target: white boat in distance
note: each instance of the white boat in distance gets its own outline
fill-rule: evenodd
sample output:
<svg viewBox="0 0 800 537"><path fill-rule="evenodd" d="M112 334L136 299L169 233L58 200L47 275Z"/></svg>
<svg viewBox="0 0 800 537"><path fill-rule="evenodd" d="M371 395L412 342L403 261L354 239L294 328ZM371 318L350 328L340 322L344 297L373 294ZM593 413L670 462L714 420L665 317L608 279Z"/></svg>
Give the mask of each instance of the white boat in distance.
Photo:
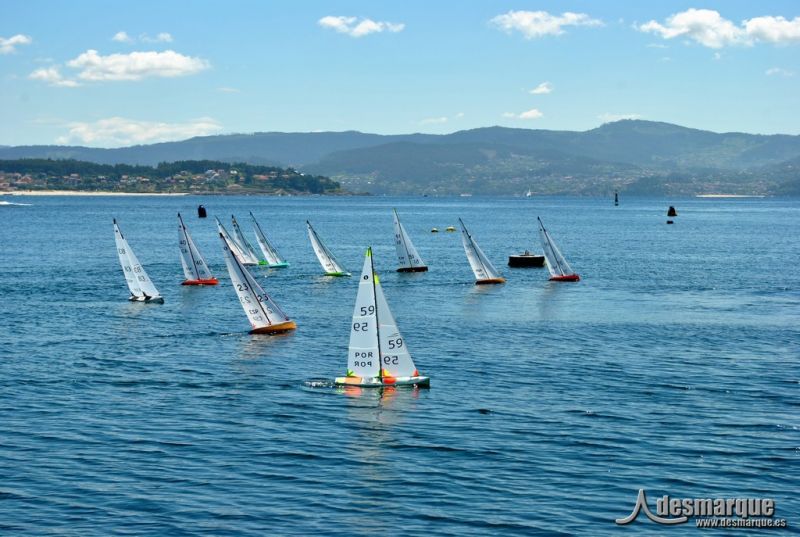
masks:
<svg viewBox="0 0 800 537"><path fill-rule="evenodd" d="M151 280L123 235L117 223L116 219L113 220L116 246L119 259L127 284L131 293L129 300L138 302L153 303L163 303L164 300Z"/></svg>
<svg viewBox="0 0 800 537"><path fill-rule="evenodd" d="M242 250L240 246L231 236L221 223L218 218L214 217L217 223L219 233L223 235L230 247L233 254L242 265L251 266L258 264L257 260L254 262L249 254Z"/></svg>
<svg viewBox="0 0 800 537"><path fill-rule="evenodd" d="M338 263L333 254L324 244L308 220L306 221L309 238L315 253L322 267L325 271L325 275L335 277L352 276Z"/></svg>
<svg viewBox="0 0 800 537"><path fill-rule="evenodd" d="M182 285L190 286L217 285L218 281L211 272L205 260L197 248L179 213L178 212L179 234L179 249L181 258L181 262L184 273L186 279L182 283Z"/></svg>
<svg viewBox="0 0 800 537"><path fill-rule="evenodd" d="M393 209L394 230L396 247L398 262L400 266L396 272L421 272L428 271L428 268L422 260L400 221L396 210Z"/></svg>
<svg viewBox="0 0 800 537"><path fill-rule="evenodd" d="M252 220L257 241L269 268L282 268L290 266L280 255L264 233L251 211L250 214Z"/></svg>
<svg viewBox="0 0 800 537"><path fill-rule="evenodd" d="M476 285L505 283L506 281L488 259L469 233L462 220L459 218L462 234L462 240L466 255L476 279Z"/></svg>
<svg viewBox="0 0 800 537"><path fill-rule="evenodd" d="M548 232L543 225L541 219L537 217L540 228L540 233L546 264L551 276L548 280L555 281L576 282L580 280L579 275L574 272L551 238Z"/></svg>
<svg viewBox="0 0 800 537"><path fill-rule="evenodd" d="M240 302L251 324L250 334L273 334L285 332L296 329L296 323L290 319L263 289L234 254L232 249L232 245L221 231L220 236L226 264L231 280Z"/></svg>
<svg viewBox="0 0 800 537"><path fill-rule="evenodd" d="M419 374L387 303L378 277L375 273L371 248L368 247L361 275L352 319L346 376L335 378L335 385L365 387L383 387L406 386L429 387L430 378Z"/></svg>

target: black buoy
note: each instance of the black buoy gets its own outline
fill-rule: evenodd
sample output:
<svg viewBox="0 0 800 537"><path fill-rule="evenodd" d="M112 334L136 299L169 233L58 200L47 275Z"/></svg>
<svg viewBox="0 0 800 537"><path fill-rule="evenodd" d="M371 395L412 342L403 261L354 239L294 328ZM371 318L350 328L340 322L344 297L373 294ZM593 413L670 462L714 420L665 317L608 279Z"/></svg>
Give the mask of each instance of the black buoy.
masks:
<svg viewBox="0 0 800 537"><path fill-rule="evenodd" d="M667 220L666 223L669 224L674 224L674 221L672 220Z"/></svg>
<svg viewBox="0 0 800 537"><path fill-rule="evenodd" d="M207 213L206 209L203 205L199 205L197 210L199 219L200 218L205 218L207 217Z"/></svg>
<svg viewBox="0 0 800 537"><path fill-rule="evenodd" d="M677 213L674 207L675 206L670 206L668 210L667 215L669 217L676 217L677 215Z"/></svg>
<svg viewBox="0 0 800 537"><path fill-rule="evenodd" d="M614 196L614 205L617 206L619 205L619 202L618 193L619 192L615 191Z"/></svg>

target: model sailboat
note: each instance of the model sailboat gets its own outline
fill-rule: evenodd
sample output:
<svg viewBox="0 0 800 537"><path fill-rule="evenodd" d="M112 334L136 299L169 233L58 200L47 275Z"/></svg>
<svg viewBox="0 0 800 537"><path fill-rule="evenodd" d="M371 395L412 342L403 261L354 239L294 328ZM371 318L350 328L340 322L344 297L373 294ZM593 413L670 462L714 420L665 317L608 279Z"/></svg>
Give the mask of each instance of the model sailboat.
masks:
<svg viewBox="0 0 800 537"><path fill-rule="evenodd" d="M290 331L296 329L296 323L290 319L263 289L234 254L231 243L224 233L220 233L226 265L233 285L242 306L252 326L251 334L272 334Z"/></svg>
<svg viewBox="0 0 800 537"><path fill-rule="evenodd" d="M330 250L324 244L309 222L307 222L308 235L315 253L327 276L341 277L342 276L352 276L337 261Z"/></svg>
<svg viewBox="0 0 800 537"><path fill-rule="evenodd" d="M469 233L462 220L459 217L459 221L462 232L462 241L467 257L476 279L476 285L505 283L506 281L488 259Z"/></svg>
<svg viewBox="0 0 800 537"><path fill-rule="evenodd" d="M537 217L540 228L540 234L544 252L547 267L551 275L549 281L561 281L576 282L580 280L580 276L573 271L543 225L542 221Z"/></svg>
<svg viewBox="0 0 800 537"><path fill-rule="evenodd" d="M217 218L215 218L218 226L218 231L227 241L233 254L242 265L250 266L251 265L257 265L257 259L254 263L252 259L231 236Z"/></svg>
<svg viewBox="0 0 800 537"><path fill-rule="evenodd" d="M163 299L124 237L115 219L113 220L116 246L119 259L128 286L131 293L129 300L138 302L157 303L163 303Z"/></svg>
<svg viewBox="0 0 800 537"><path fill-rule="evenodd" d="M179 247L182 266L186 278L181 285L217 285L218 281L213 275L203 257L200 253L195 244L179 213L178 212L179 234Z"/></svg>
<svg viewBox="0 0 800 537"><path fill-rule="evenodd" d="M368 247L359 284L352 320L348 357L347 376L335 378L335 384L340 385L367 387L404 386L429 386L430 378L419 374L392 315L383 293L377 274L375 274L371 248Z"/></svg>
<svg viewBox="0 0 800 537"><path fill-rule="evenodd" d="M236 243L239 251L243 253L243 258L247 260L247 265L266 265L267 262L259 259L254 249L242 232L237 221L233 215L231 216L233 233L233 239Z"/></svg>
<svg viewBox="0 0 800 537"><path fill-rule="evenodd" d="M267 265L271 268L280 268L287 267L289 264L282 258L263 232L259 224L251 212L250 213L251 219L252 219L257 241L266 261Z"/></svg>
<svg viewBox="0 0 800 537"><path fill-rule="evenodd" d="M400 266L396 272L423 272L429 269L424 263L416 250L399 219L396 210L393 210L395 239L398 261Z"/></svg>

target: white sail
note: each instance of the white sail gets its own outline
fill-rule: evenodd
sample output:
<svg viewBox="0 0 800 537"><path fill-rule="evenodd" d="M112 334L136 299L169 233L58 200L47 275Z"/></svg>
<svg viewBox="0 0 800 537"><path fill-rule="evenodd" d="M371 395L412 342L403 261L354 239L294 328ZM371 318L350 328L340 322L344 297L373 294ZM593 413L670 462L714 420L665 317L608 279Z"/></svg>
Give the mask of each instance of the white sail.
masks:
<svg viewBox="0 0 800 537"><path fill-rule="evenodd" d="M114 221L114 227L115 239L118 256L126 281L133 298L139 298L143 300L144 296L133 271L133 266L128 255L129 246L126 240L123 236L115 220Z"/></svg>
<svg viewBox="0 0 800 537"><path fill-rule="evenodd" d="M242 254L242 259L246 260L247 264L255 265L259 264L259 259L254 249L242 232L234 216L231 216L233 232L234 233L233 238Z"/></svg>
<svg viewBox="0 0 800 537"><path fill-rule="evenodd" d="M360 278L356 301L352 318L348 357L347 375L359 377L376 377L380 375L380 356L378 337L378 330L376 318L377 312L371 255L372 251L368 250Z"/></svg>
<svg viewBox="0 0 800 537"><path fill-rule="evenodd" d="M255 264L250 261L248 256L242 251L240 246L233 239L218 219L216 219L218 227L218 231L226 240L233 254L242 265L250 265Z"/></svg>
<svg viewBox="0 0 800 537"><path fill-rule="evenodd" d="M129 282L129 288L134 296L143 300L155 300L162 299L159 292L149 277L125 238L122 234L115 220L114 221L115 235L121 239L122 247L120 247L118 241L118 252L124 248L127 259L128 265L123 264L123 269L126 273L126 281L128 281L128 272L125 267L130 266L135 283L133 287ZM121 264L123 254L119 253ZM139 292L134 292L137 288Z"/></svg>
<svg viewBox="0 0 800 537"><path fill-rule="evenodd" d="M285 262L263 232L259 224L251 212L250 215L253 223L257 241L266 261L267 261L269 265L275 265L284 264Z"/></svg>
<svg viewBox="0 0 800 537"><path fill-rule="evenodd" d="M331 252L323 243L309 222L307 221L308 234L313 248L316 255L323 268L327 274L348 274L344 268L338 263Z"/></svg>
<svg viewBox="0 0 800 537"><path fill-rule="evenodd" d="M401 269L425 268L425 265L414 246L400 221L396 211L393 211L395 239L398 263Z"/></svg>
<svg viewBox="0 0 800 537"><path fill-rule="evenodd" d="M242 306L254 330L290 321L288 317L263 289L244 266L236 257L231 249L232 245L222 232L220 234L226 265L233 285Z"/></svg>
<svg viewBox="0 0 800 537"><path fill-rule="evenodd" d="M200 253L195 244L179 213L178 215L179 227L179 248L181 256L181 260L185 276L187 280L209 280L213 279L213 275L208 267L206 262Z"/></svg>
<svg viewBox="0 0 800 537"><path fill-rule="evenodd" d="M546 263L551 276L561 276L574 274L570 266L555 244L540 220L539 221L540 227L539 231Z"/></svg>
<svg viewBox="0 0 800 537"><path fill-rule="evenodd" d="M419 376L418 372L387 303L378 276L374 275L375 289L379 327L381 363L383 369L382 376L399 377Z"/></svg>
<svg viewBox="0 0 800 537"><path fill-rule="evenodd" d="M459 219L462 232L462 242L469 262L477 281L493 279L502 279L499 273L488 259L469 233L461 219Z"/></svg>

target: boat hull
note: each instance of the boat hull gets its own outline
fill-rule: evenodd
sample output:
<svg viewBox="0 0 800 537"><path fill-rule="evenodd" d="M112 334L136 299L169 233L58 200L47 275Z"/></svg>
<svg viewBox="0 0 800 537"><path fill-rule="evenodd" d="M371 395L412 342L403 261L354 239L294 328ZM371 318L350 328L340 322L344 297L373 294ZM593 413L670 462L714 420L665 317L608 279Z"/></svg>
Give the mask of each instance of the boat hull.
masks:
<svg viewBox="0 0 800 537"><path fill-rule="evenodd" d="M291 331L296 329L296 323L293 321L287 321L282 323L281 323L264 327L256 328L248 332L251 334L276 334Z"/></svg>
<svg viewBox="0 0 800 537"><path fill-rule="evenodd" d="M545 259L546 258L542 255L520 254L518 255L511 255L508 259L508 266L517 268L538 267L544 267Z"/></svg>
<svg viewBox="0 0 800 537"><path fill-rule="evenodd" d="M398 272L404 273L413 272L424 272L428 271L428 267L426 266L416 266L412 267L402 267L395 270Z"/></svg>
<svg viewBox="0 0 800 537"><path fill-rule="evenodd" d="M425 376L397 377L353 377L339 377L335 378L334 383L339 386L351 386L371 388L395 387L397 386L426 387L430 387L430 378Z"/></svg>
<svg viewBox="0 0 800 537"><path fill-rule="evenodd" d="M289 263L287 262L282 262L284 263L270 264L269 263L268 268L284 268L289 266Z"/></svg>
<svg viewBox="0 0 800 537"><path fill-rule="evenodd" d="M220 282L215 278L207 279L186 280L181 283L181 285L188 286L197 286L212 285L216 285Z"/></svg>
<svg viewBox="0 0 800 537"><path fill-rule="evenodd" d="M129 301L136 302L149 303L164 304L164 298L160 296L154 297L150 297L133 296L129 297Z"/></svg>
<svg viewBox="0 0 800 537"><path fill-rule="evenodd" d="M492 278L488 279L478 280L474 283L477 285L496 284L502 284L506 282L506 278Z"/></svg>
<svg viewBox="0 0 800 537"><path fill-rule="evenodd" d="M336 277L347 277L351 276L351 273L345 272L327 272L323 275L327 276Z"/></svg>
<svg viewBox="0 0 800 537"><path fill-rule="evenodd" d="M567 274L569 275L551 276L548 281L571 282L576 282L580 280L579 274Z"/></svg>

